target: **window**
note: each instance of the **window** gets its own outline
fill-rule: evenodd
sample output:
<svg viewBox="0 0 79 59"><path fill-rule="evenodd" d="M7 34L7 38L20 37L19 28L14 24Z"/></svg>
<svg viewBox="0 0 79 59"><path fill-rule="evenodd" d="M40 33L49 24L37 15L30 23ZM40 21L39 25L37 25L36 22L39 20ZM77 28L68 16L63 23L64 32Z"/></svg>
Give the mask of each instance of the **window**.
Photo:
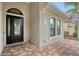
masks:
<svg viewBox="0 0 79 59"><path fill-rule="evenodd" d="M23 15L23 13L19 10L16 8L10 8L10 9L6 11L9 13L18 14L19 15Z"/></svg>
<svg viewBox="0 0 79 59"><path fill-rule="evenodd" d="M57 20L57 35L60 35L61 29L61 21L59 20Z"/></svg>
<svg viewBox="0 0 79 59"><path fill-rule="evenodd" d="M55 19L54 18L50 18L49 25L50 23L50 37L55 36Z"/></svg>
<svg viewBox="0 0 79 59"><path fill-rule="evenodd" d="M14 27L15 35L20 35L21 34L20 31L21 33L20 27L21 29L21 23L22 21L20 19L16 20L18 19L14 19Z"/></svg>

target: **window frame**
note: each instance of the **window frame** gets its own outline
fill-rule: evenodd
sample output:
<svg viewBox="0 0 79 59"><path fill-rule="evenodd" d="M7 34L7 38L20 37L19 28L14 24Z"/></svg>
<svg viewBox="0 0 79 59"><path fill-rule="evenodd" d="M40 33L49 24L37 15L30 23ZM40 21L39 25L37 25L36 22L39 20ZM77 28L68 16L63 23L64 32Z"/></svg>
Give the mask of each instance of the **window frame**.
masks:
<svg viewBox="0 0 79 59"><path fill-rule="evenodd" d="M57 36L60 35L61 35L61 20L59 19L58 18L56 23L57 27L56 29L57 31ZM58 26L58 22L59 20L59 24ZM58 32L59 30L59 34Z"/></svg>
<svg viewBox="0 0 79 59"><path fill-rule="evenodd" d="M50 22L50 19L53 19L54 23L53 21L54 25L53 24L54 27L54 31L53 29L54 33L54 36L53 34L52 36L50 31L50 37L52 37L56 36L56 19L52 17L50 17L49 22L49 28L50 26L49 30L51 31Z"/></svg>

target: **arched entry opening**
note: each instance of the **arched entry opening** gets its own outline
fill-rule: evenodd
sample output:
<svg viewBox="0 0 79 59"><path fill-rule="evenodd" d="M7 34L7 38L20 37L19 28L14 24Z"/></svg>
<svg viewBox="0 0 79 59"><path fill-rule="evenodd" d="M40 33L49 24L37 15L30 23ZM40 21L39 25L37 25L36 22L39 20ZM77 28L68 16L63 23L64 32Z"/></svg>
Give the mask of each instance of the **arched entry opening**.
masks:
<svg viewBox="0 0 79 59"><path fill-rule="evenodd" d="M6 11L8 14L6 14L6 44L10 44L19 42L23 42L23 17L19 17L24 14L19 10L16 8L11 8ZM18 15L18 16L17 17L17 15Z"/></svg>

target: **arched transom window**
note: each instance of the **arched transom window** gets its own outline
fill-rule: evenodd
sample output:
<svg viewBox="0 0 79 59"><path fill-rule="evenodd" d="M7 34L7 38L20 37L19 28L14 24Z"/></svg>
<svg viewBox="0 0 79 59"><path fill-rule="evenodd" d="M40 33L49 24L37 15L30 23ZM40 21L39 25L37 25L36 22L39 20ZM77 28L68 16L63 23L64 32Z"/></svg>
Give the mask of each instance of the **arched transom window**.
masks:
<svg viewBox="0 0 79 59"><path fill-rule="evenodd" d="M23 15L23 13L21 11L16 8L11 8L6 11L9 13L18 14L19 15Z"/></svg>

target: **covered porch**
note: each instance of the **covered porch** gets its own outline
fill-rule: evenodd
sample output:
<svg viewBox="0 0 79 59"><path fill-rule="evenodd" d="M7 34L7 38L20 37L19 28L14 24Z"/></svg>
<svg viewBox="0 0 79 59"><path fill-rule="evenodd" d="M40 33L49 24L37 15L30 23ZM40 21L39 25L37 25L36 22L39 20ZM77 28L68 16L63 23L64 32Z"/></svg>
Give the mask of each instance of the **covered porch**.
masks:
<svg viewBox="0 0 79 59"><path fill-rule="evenodd" d="M1 37L0 44L0 53L2 52L1 56L2 55L61 55L63 54L59 54L58 49L59 47L63 52L62 47L64 50L65 46L62 46L67 44L64 43L62 43L67 41L62 41L62 39L64 39L63 27L64 21L64 20L68 20L68 18L64 13L59 10L51 3L46 2L46 3L44 2L43 4L42 2L40 3L36 2L38 3L22 3L24 2L20 3L22 2L19 3L15 2L17 3L13 3L7 2L9 3L0 3L0 7L1 11L0 16L1 14L0 23L1 21L0 26L0 39ZM14 30L14 28L12 29L11 25L10 28L11 29L14 31L9 30L11 31L9 32L13 32L9 34L11 34L10 37L10 42L11 43L7 44L8 39L7 41L7 34L8 36L7 32L9 31L6 31L7 27L6 26L7 17L5 16L9 15L12 16L11 18L10 16L10 21L13 27L17 24L14 24L14 20L12 22L12 19L14 19L17 20L15 18L20 17L24 18L23 19L23 22L25 23L20 24L21 27L21 25L23 26L19 29L23 30L20 32L23 32L18 34L20 34L19 39L20 37L20 41L18 42L18 39L14 37L17 36L14 34L16 34ZM22 12L20 15L16 15L19 13L15 14L17 13L11 13L9 12L10 13L6 12L10 9L10 10L16 8ZM15 44L16 45L11 45L11 44ZM58 46L58 48L54 47L57 46ZM54 52L50 52L52 51L54 50ZM22 44L19 44L17 43L21 43ZM15 16L17 17L13 18ZM61 46L62 48L60 48ZM10 45L12 46L9 46ZM69 49L70 51L70 48Z"/></svg>

